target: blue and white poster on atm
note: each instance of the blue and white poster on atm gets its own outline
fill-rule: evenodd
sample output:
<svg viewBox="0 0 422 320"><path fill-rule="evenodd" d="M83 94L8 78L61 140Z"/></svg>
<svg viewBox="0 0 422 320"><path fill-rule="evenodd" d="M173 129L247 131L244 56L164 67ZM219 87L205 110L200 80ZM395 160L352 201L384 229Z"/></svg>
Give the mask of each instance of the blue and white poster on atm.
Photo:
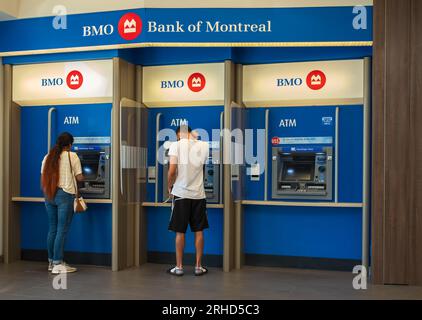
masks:
<svg viewBox="0 0 422 320"><path fill-rule="evenodd" d="M112 60L98 60L94 61L85 61L22 65L13 66L13 101L22 106L32 106L66 104L95 103L108 103L112 102L113 87L113 67Z"/></svg>

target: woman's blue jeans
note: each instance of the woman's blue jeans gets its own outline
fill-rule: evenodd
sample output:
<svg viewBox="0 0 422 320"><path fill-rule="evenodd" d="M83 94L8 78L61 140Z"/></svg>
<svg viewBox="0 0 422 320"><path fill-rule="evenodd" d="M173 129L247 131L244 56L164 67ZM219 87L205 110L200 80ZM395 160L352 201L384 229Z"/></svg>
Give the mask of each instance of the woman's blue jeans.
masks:
<svg viewBox="0 0 422 320"><path fill-rule="evenodd" d="M65 192L59 188L53 200L46 200L45 204L48 215L49 225L49 229L47 241L48 253L49 261L55 264L59 264L63 262L65 239L71 224L74 213L73 205L74 201L74 195Z"/></svg>

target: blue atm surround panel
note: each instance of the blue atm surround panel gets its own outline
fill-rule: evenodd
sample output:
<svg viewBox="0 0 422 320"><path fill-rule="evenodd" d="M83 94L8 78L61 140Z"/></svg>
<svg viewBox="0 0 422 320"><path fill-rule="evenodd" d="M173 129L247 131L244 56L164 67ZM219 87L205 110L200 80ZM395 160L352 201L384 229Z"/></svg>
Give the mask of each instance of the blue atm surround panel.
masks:
<svg viewBox="0 0 422 320"><path fill-rule="evenodd" d="M332 137L332 142L328 144L323 143L315 145L311 143L307 145L302 144L298 145L291 144L279 145L280 148L305 147L318 148L333 147L333 160L337 157L338 168L338 201L345 203L362 203L363 146L363 106L339 106L339 118L335 117L335 107L319 107L271 108L269 119L268 170L268 199L277 200L272 198L272 168L271 164L272 158L272 138L277 137L281 139L299 138ZM264 200L264 171L257 180L252 180L248 176L245 182L245 200ZM265 128L265 108L252 108L247 110L247 119L246 128L257 130ZM338 125L338 150L335 150L335 126L336 120ZM335 187L335 167L333 162L333 191ZM258 150L256 138L254 144L254 155ZM332 122L325 122L329 120L322 118L332 118ZM280 125L283 119L284 126Z"/></svg>
<svg viewBox="0 0 422 320"><path fill-rule="evenodd" d="M43 158L47 153L48 129L47 123L49 109L54 108L57 110L52 113L52 135L51 139L53 146L58 135L62 132L66 131L72 134L75 138L82 137L110 137L111 133L111 104L98 104L94 105L75 105L57 106L23 107L21 110L21 196L28 197L41 197L42 193L40 187L40 176L41 162Z"/></svg>
<svg viewBox="0 0 422 320"><path fill-rule="evenodd" d="M21 112L21 196L28 197L42 197L42 192L40 186L40 176L41 162L47 151L47 126L48 112L53 106L44 106L40 107L22 107ZM75 215L67 240L65 249L72 252L89 253L111 254L112 242L112 207L108 204L90 204L87 213ZM64 131L70 132L75 138L86 137L103 137L105 143L111 134L111 104L96 104L92 105L76 105L54 106L56 110L52 114L52 144L59 134ZM48 227L47 215L43 204L35 203L21 204L21 246L23 250L45 250Z"/></svg>
<svg viewBox="0 0 422 320"><path fill-rule="evenodd" d="M246 255L301 257L360 260L362 251L362 208L332 208L273 206L244 206L244 246ZM333 192L336 185L334 160L337 156L338 166L338 201L344 203L362 203L363 147L363 106L339 106L338 118L336 120L336 107L319 107L271 108L269 116L268 175L268 201L280 201L272 196L272 138L277 137L283 142L290 142L291 144L280 145L275 147L290 149L295 148L333 148ZM253 181L249 176L245 182L245 199L250 200L264 201L264 173L258 179ZM247 109L247 128L258 129L265 129L265 109L261 108ZM292 138L308 138L311 143L313 138L332 137L332 141L326 140L328 143L312 144L293 144L301 140ZM336 121L338 126L338 150L335 149L335 129ZM282 201L309 202L313 200L293 198L295 199L282 199ZM254 151L256 155L257 146L255 141ZM334 198L325 201L334 203ZM317 142L325 142L322 138ZM320 202L325 200L315 200Z"/></svg>

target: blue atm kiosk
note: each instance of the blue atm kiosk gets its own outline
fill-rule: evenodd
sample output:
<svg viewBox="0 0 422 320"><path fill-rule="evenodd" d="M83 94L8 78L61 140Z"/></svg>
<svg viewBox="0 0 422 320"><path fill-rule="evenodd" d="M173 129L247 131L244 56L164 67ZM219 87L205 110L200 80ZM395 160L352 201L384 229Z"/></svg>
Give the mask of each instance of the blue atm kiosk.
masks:
<svg viewBox="0 0 422 320"><path fill-rule="evenodd" d="M313 267L341 270L350 270L356 265L368 263L369 236L368 231L369 204L367 192L368 153L363 152L367 146L368 128L365 121L370 107L367 92L368 81L369 59L295 62L243 66L243 102L247 108L249 129L265 131L265 150L265 157L259 165L261 172L251 171L245 182L244 221L244 249L246 265L273 265L291 267ZM253 151L261 150L255 141Z"/></svg>
<svg viewBox="0 0 422 320"><path fill-rule="evenodd" d="M71 132L75 139L73 150L80 157L83 173L86 179L83 183L79 185L82 196L86 199L104 201L111 198L110 190L111 174L110 166L112 158L110 153L111 117L111 104L85 104L81 105L73 105L29 107L22 107L21 114L21 197L42 197L39 182L41 161L48 149L47 140L54 144L58 134L64 131ZM75 215L68 237L65 248L70 262L76 261L81 263L111 266L112 240L112 205L107 203L90 203L87 213ZM21 247L23 259L35 260L44 259L45 237L48 227L45 215L45 209L43 204L33 203L21 203ZM50 130L46 126L49 113L50 115ZM32 144L40 147L31 148ZM50 131L51 138L47 138Z"/></svg>
<svg viewBox="0 0 422 320"><path fill-rule="evenodd" d="M82 194L89 198L110 199L110 164L111 158L110 154L111 118L111 104L87 104L83 105L65 105L52 107L48 106L34 107L23 107L21 113L22 124L21 135L22 144L21 159L22 185L21 196L42 196L39 184L39 171L34 168L40 165L43 157L54 144L57 137L61 132L70 132L74 137L73 151L79 155L84 174L87 176L86 183L80 186ZM35 150L26 147L32 143L41 146ZM32 125L35 121L39 127L39 131ZM44 125L50 122L50 128ZM104 191L94 190L104 188ZM47 146L49 141L51 145ZM49 117L50 121L46 121Z"/></svg>

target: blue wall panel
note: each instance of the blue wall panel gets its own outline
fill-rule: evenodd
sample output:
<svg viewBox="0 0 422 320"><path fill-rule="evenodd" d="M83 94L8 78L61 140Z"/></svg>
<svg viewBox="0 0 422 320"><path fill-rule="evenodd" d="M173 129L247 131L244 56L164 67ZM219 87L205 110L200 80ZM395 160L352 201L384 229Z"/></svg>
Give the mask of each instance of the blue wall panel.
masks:
<svg viewBox="0 0 422 320"><path fill-rule="evenodd" d="M313 61L336 60L353 59L372 56L372 47L281 47L277 48L261 47L250 47L248 48L233 48L233 60L242 64L260 64L273 63L294 62Z"/></svg>
<svg viewBox="0 0 422 320"><path fill-rule="evenodd" d="M246 206L244 210L244 240L245 254L257 254L287 256L346 259L361 259L361 222L361 209L315 208L293 207L276 207Z"/></svg>
<svg viewBox="0 0 422 320"><path fill-rule="evenodd" d="M170 208L148 208L148 251L161 252L175 252L175 234L167 229L171 213ZM205 242L204 253L206 254L223 255L223 209L207 209L207 211L210 228L204 231ZM194 234L187 229L185 253L195 253L194 242Z"/></svg>
<svg viewBox="0 0 422 320"><path fill-rule="evenodd" d="M75 214L66 242L65 251L79 252L102 253L111 253L112 243L112 214L111 205L105 204L89 204L89 210L82 214ZM46 250L47 247L46 242L48 231L48 219L44 203L21 203L21 249L31 249Z"/></svg>
<svg viewBox="0 0 422 320"><path fill-rule="evenodd" d="M363 107L359 106L349 106L340 108L339 122L339 151L338 155L339 159L339 202L362 202L363 170Z"/></svg>
<svg viewBox="0 0 422 320"><path fill-rule="evenodd" d="M254 138L253 145L253 156L256 157L258 156L257 139L257 130L265 130L265 109L255 108L251 108L246 111L245 127L248 129L252 129ZM250 200L263 200L265 196L264 187L265 186L264 175L261 175L259 181L251 181L250 176L246 177L244 185L244 194L245 199Z"/></svg>
<svg viewBox="0 0 422 320"><path fill-rule="evenodd" d="M48 131L47 126L47 121L48 107L29 107L21 109L21 174L20 176L21 196L28 197L38 197L42 196L42 193L40 185L41 169L41 163L48 150L47 135Z"/></svg>
<svg viewBox="0 0 422 320"><path fill-rule="evenodd" d="M176 48L142 48L134 50L134 55L136 58L132 61L137 64L146 66L161 65L190 64L199 63L222 62L226 60L231 60L233 49L229 47L213 48L192 47L186 48L174 47Z"/></svg>

